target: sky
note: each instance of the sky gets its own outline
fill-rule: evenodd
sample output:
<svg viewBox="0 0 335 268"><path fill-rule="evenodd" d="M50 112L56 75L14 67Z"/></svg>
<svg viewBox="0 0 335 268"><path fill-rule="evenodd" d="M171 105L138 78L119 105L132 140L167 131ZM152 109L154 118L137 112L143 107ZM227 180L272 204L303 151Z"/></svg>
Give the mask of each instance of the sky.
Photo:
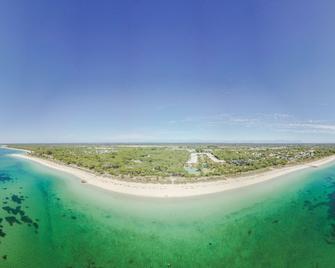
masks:
<svg viewBox="0 0 335 268"><path fill-rule="evenodd" d="M335 142L335 32L334 21L335 1L293 0L230 0L132 0L87 1L81 0L1 0L0 5L0 143L89 142Z"/></svg>

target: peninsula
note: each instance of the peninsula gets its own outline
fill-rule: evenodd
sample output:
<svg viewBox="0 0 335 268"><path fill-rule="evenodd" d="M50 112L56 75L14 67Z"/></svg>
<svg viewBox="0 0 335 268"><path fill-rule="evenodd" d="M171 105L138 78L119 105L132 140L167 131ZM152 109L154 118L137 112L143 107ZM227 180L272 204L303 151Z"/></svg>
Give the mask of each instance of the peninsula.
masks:
<svg viewBox="0 0 335 268"><path fill-rule="evenodd" d="M160 197L182 197L207 194L230 190L270 180L290 173L308 168L316 168L322 165L335 161L335 147L331 145L206 145L189 145L183 144L169 145L77 145L10 145L10 148L25 150L23 154L13 154L13 156L33 161L48 167L71 174L80 179L81 183L85 183L116 192L141 196Z"/></svg>

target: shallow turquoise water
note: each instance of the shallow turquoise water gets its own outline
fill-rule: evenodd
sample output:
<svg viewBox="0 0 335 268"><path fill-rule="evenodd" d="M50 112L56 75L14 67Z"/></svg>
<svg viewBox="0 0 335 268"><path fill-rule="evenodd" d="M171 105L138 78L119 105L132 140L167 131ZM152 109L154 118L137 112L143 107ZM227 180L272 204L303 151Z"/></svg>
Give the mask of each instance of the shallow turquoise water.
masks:
<svg viewBox="0 0 335 268"><path fill-rule="evenodd" d="M79 183L78 179L24 160L15 159L7 155L12 152L0 149L0 191L1 195L0 226L0 267L251 267L334 267L335 259L335 165L330 165L321 169L311 169L265 183L229 192L199 197L179 199L166 199L142 198L110 193Z"/></svg>

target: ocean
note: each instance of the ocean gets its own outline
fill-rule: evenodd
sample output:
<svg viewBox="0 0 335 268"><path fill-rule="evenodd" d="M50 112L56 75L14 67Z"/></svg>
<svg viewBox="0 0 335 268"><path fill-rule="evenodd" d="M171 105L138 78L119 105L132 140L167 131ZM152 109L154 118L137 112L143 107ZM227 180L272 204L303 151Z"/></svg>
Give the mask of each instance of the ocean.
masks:
<svg viewBox="0 0 335 268"><path fill-rule="evenodd" d="M81 183L79 179L67 174L47 168L29 161L12 157L13 150L0 149L0 267L20 268L53 267L206 267L335 267L335 164L329 164L320 168L311 168L255 185L221 193L195 197L163 199L138 197L109 192Z"/></svg>

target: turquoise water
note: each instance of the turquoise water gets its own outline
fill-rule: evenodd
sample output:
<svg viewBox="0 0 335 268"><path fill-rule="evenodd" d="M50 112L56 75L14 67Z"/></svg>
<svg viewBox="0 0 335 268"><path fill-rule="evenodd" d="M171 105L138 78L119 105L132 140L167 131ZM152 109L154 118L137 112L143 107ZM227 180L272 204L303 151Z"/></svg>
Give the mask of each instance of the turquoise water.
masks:
<svg viewBox="0 0 335 268"><path fill-rule="evenodd" d="M1 195L0 228L0 267L174 267L334 267L335 259L335 165L330 165L323 168L311 169L265 183L233 191L206 196L180 199L164 199L142 198L106 192L80 183L77 179L30 162L10 157L11 151L0 149L0 191Z"/></svg>

